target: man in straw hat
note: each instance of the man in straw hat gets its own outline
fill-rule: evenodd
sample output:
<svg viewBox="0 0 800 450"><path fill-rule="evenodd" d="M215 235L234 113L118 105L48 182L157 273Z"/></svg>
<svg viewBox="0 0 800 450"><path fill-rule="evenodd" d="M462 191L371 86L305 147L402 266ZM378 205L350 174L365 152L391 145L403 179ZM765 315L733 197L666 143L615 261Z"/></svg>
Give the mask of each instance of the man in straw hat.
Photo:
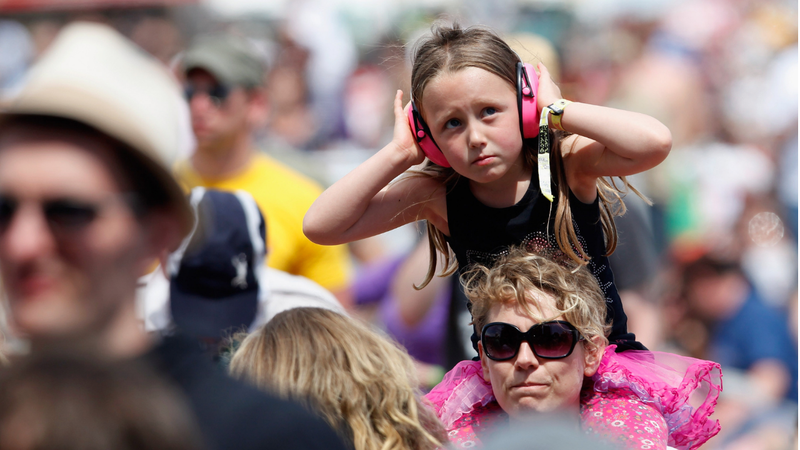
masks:
<svg viewBox="0 0 800 450"><path fill-rule="evenodd" d="M190 206L168 168L179 146L180 89L162 66L110 28L99 24L75 23L66 27L31 71L25 84L13 98L4 101L0 110L0 266L12 330L29 340L33 354L78 350L101 357L120 360L139 358L150 362L185 394L209 448L343 448L332 430L297 405L263 395L222 375L204 356L194 342L176 336L157 341L146 334L137 315L135 297L137 279L160 254L175 249L194 224Z"/></svg>

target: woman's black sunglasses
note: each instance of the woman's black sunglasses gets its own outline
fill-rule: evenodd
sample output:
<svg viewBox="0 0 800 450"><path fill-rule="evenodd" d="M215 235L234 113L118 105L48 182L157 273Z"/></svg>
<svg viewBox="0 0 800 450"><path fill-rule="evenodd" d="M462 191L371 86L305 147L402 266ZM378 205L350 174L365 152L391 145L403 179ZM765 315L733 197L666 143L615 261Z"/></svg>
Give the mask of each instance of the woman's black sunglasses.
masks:
<svg viewBox="0 0 800 450"><path fill-rule="evenodd" d="M577 342L583 339L579 331L570 323L562 320L557 320L535 324L526 332L521 332L516 326L501 322L493 322L485 325L482 330L481 339L483 350L488 358L497 361L505 361L516 357L523 340L528 342L535 356L546 359L559 359L568 357L573 351Z"/></svg>

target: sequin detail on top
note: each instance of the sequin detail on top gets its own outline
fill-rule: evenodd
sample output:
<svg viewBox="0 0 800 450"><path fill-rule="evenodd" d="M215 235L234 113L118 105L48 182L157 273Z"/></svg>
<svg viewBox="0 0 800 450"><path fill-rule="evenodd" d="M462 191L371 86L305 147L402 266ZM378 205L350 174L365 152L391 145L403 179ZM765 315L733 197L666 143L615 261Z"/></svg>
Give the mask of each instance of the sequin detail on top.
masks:
<svg viewBox="0 0 800 450"><path fill-rule="evenodd" d="M535 231L527 234L518 245L524 248L531 253L535 253L557 262L562 263L567 263L571 260L559 247L554 235L548 233L544 231ZM473 250L466 250L467 265L478 264L490 266L494 264L496 260L508 254L508 247L492 253ZM578 224L572 220L579 242L584 253L588 252L586 242L580 232ZM576 248L575 253L579 253Z"/></svg>
<svg viewBox="0 0 800 450"><path fill-rule="evenodd" d="M538 254L560 263L569 263L573 260L560 249L554 236L541 231L536 231L528 235L523 241L521 245L529 252ZM589 258L588 263L589 269L597 281L602 290L607 303L611 303L613 300L609 294L609 290L614 284L601 275L607 270L607 264L597 264L597 258ZM578 241L581 246L584 253L589 253L588 247L586 241L581 233L578 223L573 219L572 221ZM578 250L573 248L576 254L579 254Z"/></svg>
<svg viewBox="0 0 800 450"><path fill-rule="evenodd" d="M570 264L572 260L568 255L563 252L556 241L555 236L544 231L535 231L528 234L519 245L531 253L535 253L562 264ZM597 258L589 258L588 263L588 268L600 285L607 303L614 301L608 291L614 284L601 275L607 270L607 264L597 264ZM467 265L478 264L490 266L498 259L508 254L508 248L493 253L470 250L466 250ZM586 241L581 233L578 224L573 218L572 222L580 245L584 253L589 253ZM578 250L573 248L578 255Z"/></svg>

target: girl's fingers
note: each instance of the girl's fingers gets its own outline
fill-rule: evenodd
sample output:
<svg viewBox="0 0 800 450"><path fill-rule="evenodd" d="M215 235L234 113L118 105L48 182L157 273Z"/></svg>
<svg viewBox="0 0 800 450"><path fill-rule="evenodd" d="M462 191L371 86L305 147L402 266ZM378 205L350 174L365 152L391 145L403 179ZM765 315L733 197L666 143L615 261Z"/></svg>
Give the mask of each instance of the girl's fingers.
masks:
<svg viewBox="0 0 800 450"><path fill-rule="evenodd" d="M394 109L396 125L406 128L409 127L408 120L408 110L411 106L411 102L408 102L404 107L402 103L402 98L403 94L402 90L398 90L395 97L394 102Z"/></svg>
<svg viewBox="0 0 800 450"><path fill-rule="evenodd" d="M394 100L394 109L395 115L399 117L404 115L404 109L402 105L402 97L403 93L402 90L398 89ZM406 108L408 107L407 105Z"/></svg>
<svg viewBox="0 0 800 450"><path fill-rule="evenodd" d="M395 125L394 140L401 148L412 148L416 147L408 117L408 110L411 106L411 102L408 102L404 107L402 104L402 98L403 94L402 90L398 90L394 100Z"/></svg>
<svg viewBox="0 0 800 450"><path fill-rule="evenodd" d="M550 76L548 69L544 66L544 64L540 62L537 64L539 71L540 75L540 79L544 77L548 78L549 80Z"/></svg>
<svg viewBox="0 0 800 450"><path fill-rule="evenodd" d="M540 73L539 80L539 107L542 108L561 98L560 90L553 80L552 80L549 72L545 65L540 62L537 65Z"/></svg>
<svg viewBox="0 0 800 450"><path fill-rule="evenodd" d="M402 102L402 98L403 94L402 90L398 90L395 97L394 102L394 108L395 120L396 126L408 126L408 120L407 115L410 102L403 108Z"/></svg>

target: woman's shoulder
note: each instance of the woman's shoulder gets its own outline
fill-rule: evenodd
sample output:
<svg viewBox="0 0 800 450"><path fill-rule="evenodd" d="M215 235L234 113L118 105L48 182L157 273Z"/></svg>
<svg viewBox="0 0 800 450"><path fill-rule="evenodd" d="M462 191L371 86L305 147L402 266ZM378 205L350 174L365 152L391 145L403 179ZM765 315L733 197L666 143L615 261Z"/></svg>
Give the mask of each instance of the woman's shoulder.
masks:
<svg viewBox="0 0 800 450"><path fill-rule="evenodd" d="M597 372L592 378L591 391L582 395L582 417L590 423L594 423L600 418L613 429L628 426L623 417L641 416L643 411L659 413L667 425L669 445L680 449L697 447L718 433L720 428L719 421L710 419L722 389L721 367L718 363L664 352L631 350L617 353L613 345L606 349ZM661 422L657 417L645 432L661 432L655 425ZM620 415L616 419L613 414Z"/></svg>
<svg viewBox="0 0 800 450"><path fill-rule="evenodd" d="M438 417L443 423L447 430L451 429L456 422L476 411L478 407L486 405L495 400L490 383L486 382L482 374L482 369L479 361L466 360L460 362L444 376L442 381L424 397L433 407Z"/></svg>
<svg viewBox="0 0 800 450"><path fill-rule="evenodd" d="M480 361L467 360L459 363L447 373L441 382L425 396L426 402L430 403L438 417L444 425L450 442L457 448L481 446L481 437L499 424L507 423L507 415L502 411L493 394L491 385L483 379Z"/></svg>
<svg viewBox="0 0 800 450"><path fill-rule="evenodd" d="M602 393L591 390L583 390L581 398L581 426L587 434L596 436L620 449L665 448L669 440L668 432L669 428L663 414L651 404L644 402L632 391L628 389L616 389Z"/></svg>

